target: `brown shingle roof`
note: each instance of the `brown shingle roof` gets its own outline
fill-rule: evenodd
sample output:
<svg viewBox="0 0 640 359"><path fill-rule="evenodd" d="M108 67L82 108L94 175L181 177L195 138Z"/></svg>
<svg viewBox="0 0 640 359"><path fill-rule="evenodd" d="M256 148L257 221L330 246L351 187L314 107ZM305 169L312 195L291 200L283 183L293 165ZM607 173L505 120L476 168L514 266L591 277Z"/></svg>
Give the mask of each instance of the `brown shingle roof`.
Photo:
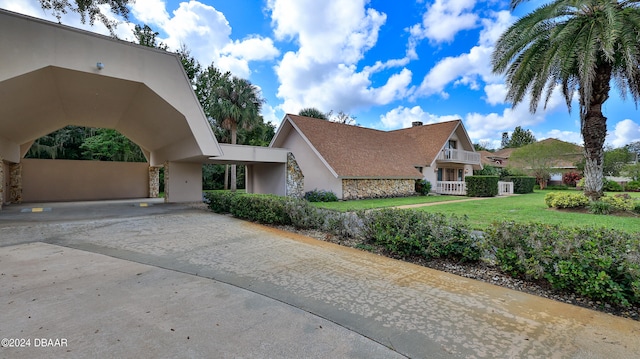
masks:
<svg viewBox="0 0 640 359"><path fill-rule="evenodd" d="M450 136L461 122L459 120L387 132L363 127L341 124L318 119L294 115L286 115L291 121L309 141L339 177L354 178L419 178L423 177L415 167L424 167L431 164Z"/></svg>

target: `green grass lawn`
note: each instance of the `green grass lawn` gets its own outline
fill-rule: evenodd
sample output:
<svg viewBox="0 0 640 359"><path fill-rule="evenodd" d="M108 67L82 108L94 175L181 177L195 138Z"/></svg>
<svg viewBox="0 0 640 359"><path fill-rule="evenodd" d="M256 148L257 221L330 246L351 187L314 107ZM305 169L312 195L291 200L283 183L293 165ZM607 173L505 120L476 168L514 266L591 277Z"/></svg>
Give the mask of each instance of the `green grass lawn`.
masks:
<svg viewBox="0 0 640 359"><path fill-rule="evenodd" d="M415 196L411 197L386 198L382 199L369 199L334 202L312 202L313 206L345 212L350 211L364 210L378 208L392 207L404 205L439 202L443 202L469 198L462 196Z"/></svg>
<svg viewBox="0 0 640 359"><path fill-rule="evenodd" d="M535 191L534 193L507 197L498 197L458 203L452 203L420 208L417 210L449 214L466 215L474 227L482 229L494 221L537 222L570 226L578 226L583 227L590 226L611 228L631 232L640 233L640 217L627 217L607 215L597 215L586 213L579 213L549 209L543 201L546 194L553 191ZM640 194L634 193L630 196L638 198Z"/></svg>
<svg viewBox="0 0 640 359"><path fill-rule="evenodd" d="M374 199L321 203L312 203L316 206L341 211L349 211L397 206L422 203L445 202L437 205L416 208L416 210L447 214L466 215L474 228L483 229L494 221L537 222L570 226L589 226L604 227L633 232L640 233L640 217L627 217L607 215L595 215L587 213L579 213L549 209L544 202L544 198L547 193L556 191L538 190L531 194L490 198L454 203L445 203L448 201L464 199L469 199L469 197L452 196L435 196ZM640 193L629 193L632 197L640 198ZM614 192L607 195L615 195Z"/></svg>

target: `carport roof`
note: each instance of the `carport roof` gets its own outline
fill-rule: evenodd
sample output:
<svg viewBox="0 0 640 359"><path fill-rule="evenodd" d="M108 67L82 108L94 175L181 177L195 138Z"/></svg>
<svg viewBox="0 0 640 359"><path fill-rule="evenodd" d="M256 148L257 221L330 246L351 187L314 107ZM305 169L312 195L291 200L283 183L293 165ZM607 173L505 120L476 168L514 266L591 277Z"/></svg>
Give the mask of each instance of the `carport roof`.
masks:
<svg viewBox="0 0 640 359"><path fill-rule="evenodd" d="M218 156L222 153L188 79L176 54L141 46L100 35L17 14L0 9L0 116L0 157L17 163L35 139L68 125L110 128L116 129L136 143L148 154L153 166L168 161L198 161ZM103 62L104 68L98 69L97 62Z"/></svg>

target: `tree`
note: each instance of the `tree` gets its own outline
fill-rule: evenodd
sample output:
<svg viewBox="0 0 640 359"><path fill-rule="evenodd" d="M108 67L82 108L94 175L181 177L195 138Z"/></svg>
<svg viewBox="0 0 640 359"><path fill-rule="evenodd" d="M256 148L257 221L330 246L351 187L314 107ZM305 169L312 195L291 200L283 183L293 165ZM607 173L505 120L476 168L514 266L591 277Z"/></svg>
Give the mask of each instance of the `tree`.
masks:
<svg viewBox="0 0 640 359"><path fill-rule="evenodd" d="M494 152L495 150L490 148L491 144L489 141L480 141L479 143L475 143L473 144L475 151L483 151Z"/></svg>
<svg viewBox="0 0 640 359"><path fill-rule="evenodd" d="M128 19L129 10L127 6L133 0L39 0L43 10L48 10L60 21L63 14L67 14L68 10L80 14L82 24L85 24L87 19L92 27L97 20L104 24L110 32L112 36L116 36L114 30L118 22L111 20L100 10L100 5L107 5L114 15L121 16L124 20Z"/></svg>
<svg viewBox="0 0 640 359"><path fill-rule="evenodd" d="M104 161L142 162L147 161L139 146L117 131L113 129L100 128L96 130L95 135L85 139L80 148L85 151L83 153L84 158L88 159Z"/></svg>
<svg viewBox="0 0 640 359"><path fill-rule="evenodd" d="M328 115L315 108L311 107L312 108L305 108L300 110L298 114L300 116L310 117L319 119L328 120Z"/></svg>
<svg viewBox="0 0 640 359"><path fill-rule="evenodd" d="M557 168L562 160L575 155L576 145L562 141L542 141L523 146L514 150L509 159L509 166L522 171L530 175L535 177L541 189L545 188L546 184L552 173L560 172Z"/></svg>
<svg viewBox="0 0 640 359"><path fill-rule="evenodd" d="M196 93L201 102L203 109L212 122L230 131L231 144L237 144L238 127L247 130L252 128L262 120L260 113L261 107L264 102L258 88L247 80L233 76L228 72L222 73L211 64L201 75L196 84ZM235 192L237 188L236 179L236 164L231 164L231 190Z"/></svg>
<svg viewBox="0 0 640 359"><path fill-rule="evenodd" d="M135 25L133 32L135 37L139 44L145 46L165 50L169 49L167 45L163 43L157 43L157 37L159 34L159 32L156 32L147 25L143 25L145 26Z"/></svg>
<svg viewBox="0 0 640 359"><path fill-rule="evenodd" d="M624 168L625 166L629 164L635 160L635 154L631 152L628 146L618 148L606 148L604 152L603 167L603 171L605 175L612 176L619 176Z"/></svg>
<svg viewBox="0 0 640 359"><path fill-rule="evenodd" d="M584 143L585 167L585 194L593 201L603 196L603 147L606 135L606 118L602 112L602 106L608 98L612 79L624 99L629 93L637 106L640 96L640 47L637 42L640 37L640 2L636 0L615 1L609 0L555 0L536 9L531 13L521 18L502 34L495 47L492 57L493 72L506 74L507 92L506 99L516 105L530 95L530 112L535 112L541 98L545 97L545 107L555 88L560 87L570 112L573 94L577 91L579 95L581 131ZM512 9L527 0L511 0Z"/></svg>
<svg viewBox="0 0 640 359"><path fill-rule="evenodd" d="M507 133L503 134L503 148L518 148L536 142L536 138L531 132L530 130L524 130L521 126L517 126L514 130L511 136L509 137ZM504 134L507 134L505 138Z"/></svg>
<svg viewBox="0 0 640 359"><path fill-rule="evenodd" d="M333 122L350 125L358 125L356 121L356 117L348 114L341 110L336 114L335 115L332 109L327 115L328 119Z"/></svg>

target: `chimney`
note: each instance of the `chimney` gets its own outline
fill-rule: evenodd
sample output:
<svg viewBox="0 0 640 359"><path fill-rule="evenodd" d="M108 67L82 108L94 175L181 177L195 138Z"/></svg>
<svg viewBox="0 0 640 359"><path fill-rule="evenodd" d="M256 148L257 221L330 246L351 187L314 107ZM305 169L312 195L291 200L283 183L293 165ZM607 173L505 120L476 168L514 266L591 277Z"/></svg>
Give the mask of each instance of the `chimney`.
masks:
<svg viewBox="0 0 640 359"><path fill-rule="evenodd" d="M424 125L423 124L423 122L419 121L416 121L412 122L412 127L416 127Z"/></svg>

